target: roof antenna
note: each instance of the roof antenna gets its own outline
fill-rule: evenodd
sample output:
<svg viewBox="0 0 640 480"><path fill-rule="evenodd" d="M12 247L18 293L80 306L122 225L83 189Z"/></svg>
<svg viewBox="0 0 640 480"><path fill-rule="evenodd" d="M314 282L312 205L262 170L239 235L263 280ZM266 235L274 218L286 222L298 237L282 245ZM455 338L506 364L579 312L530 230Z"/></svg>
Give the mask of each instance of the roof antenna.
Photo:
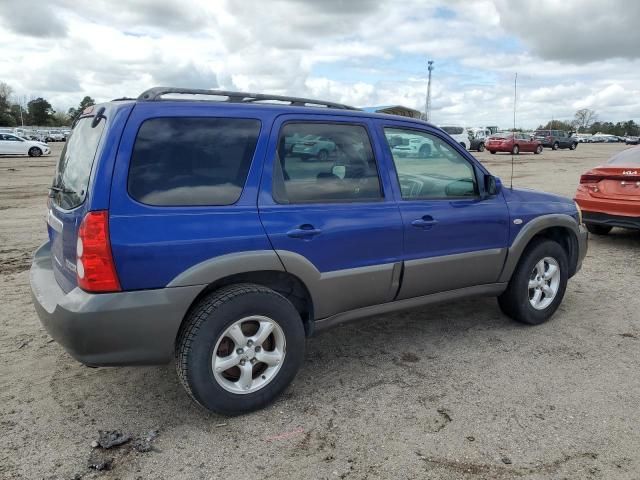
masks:
<svg viewBox="0 0 640 480"><path fill-rule="evenodd" d="M513 116L513 127L512 134L515 138L516 122L516 115L517 93L517 73L516 71L514 81L514 93ZM513 150L512 148L511 157L511 172L510 185L510 189L513 190L514 163L514 157Z"/></svg>

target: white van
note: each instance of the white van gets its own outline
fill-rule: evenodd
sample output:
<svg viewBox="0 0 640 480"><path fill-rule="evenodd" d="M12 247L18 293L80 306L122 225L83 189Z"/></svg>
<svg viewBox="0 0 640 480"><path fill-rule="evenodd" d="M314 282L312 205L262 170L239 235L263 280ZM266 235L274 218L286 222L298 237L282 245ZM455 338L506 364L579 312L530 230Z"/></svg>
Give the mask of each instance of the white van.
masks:
<svg viewBox="0 0 640 480"><path fill-rule="evenodd" d="M466 149L470 149L470 141L469 134L468 130L464 127L455 125L440 125L439 127L447 133L451 137Z"/></svg>

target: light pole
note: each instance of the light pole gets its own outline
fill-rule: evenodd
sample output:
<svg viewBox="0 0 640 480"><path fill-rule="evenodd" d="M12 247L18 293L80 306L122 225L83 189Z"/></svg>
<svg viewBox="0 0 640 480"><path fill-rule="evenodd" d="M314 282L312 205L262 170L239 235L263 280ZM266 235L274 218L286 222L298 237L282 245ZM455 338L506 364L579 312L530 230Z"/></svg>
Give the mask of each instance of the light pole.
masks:
<svg viewBox="0 0 640 480"><path fill-rule="evenodd" d="M428 60L428 83L426 99L425 106L425 120L430 122L431 116L431 86L432 72L434 68L433 66L434 60Z"/></svg>

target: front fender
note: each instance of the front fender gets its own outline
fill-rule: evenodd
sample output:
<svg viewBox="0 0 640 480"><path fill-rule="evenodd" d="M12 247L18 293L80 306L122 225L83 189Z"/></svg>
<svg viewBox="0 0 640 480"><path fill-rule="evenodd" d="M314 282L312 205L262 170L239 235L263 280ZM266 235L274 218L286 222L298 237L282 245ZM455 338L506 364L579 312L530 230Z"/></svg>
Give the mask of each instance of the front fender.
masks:
<svg viewBox="0 0 640 480"><path fill-rule="evenodd" d="M582 260L586 254L587 244L587 236L586 232L570 214L549 214L537 217L527 223L520 231L509 248L504 266L501 274L499 278L499 282L508 282L513 274L524 251L534 237L545 230L554 227L560 227L566 229L572 236L570 243L571 247L570 263L571 267L570 276L572 276L580 267Z"/></svg>

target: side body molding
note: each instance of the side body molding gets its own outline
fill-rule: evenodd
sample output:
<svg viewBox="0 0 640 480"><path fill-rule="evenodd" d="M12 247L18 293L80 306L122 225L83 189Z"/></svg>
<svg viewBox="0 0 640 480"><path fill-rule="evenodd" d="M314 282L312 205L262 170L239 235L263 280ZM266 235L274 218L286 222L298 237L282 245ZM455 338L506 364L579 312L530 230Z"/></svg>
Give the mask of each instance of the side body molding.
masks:
<svg viewBox="0 0 640 480"><path fill-rule="evenodd" d="M206 260L191 267L173 279L166 287L177 287L195 285L206 285L222 278L237 274L255 271L285 271L284 267L275 251L271 250L258 250L254 251L240 252L220 256Z"/></svg>
<svg viewBox="0 0 640 480"><path fill-rule="evenodd" d="M575 268L575 264L580 262L582 257L586 252L586 248L582 248L582 243L580 239L582 235L578 224L574 218L567 214L550 214L537 217L528 222L520 231L509 248L506 260L498 282L508 282L510 279L526 247L534 236L544 230L553 227L561 227L570 231L573 235L575 243L571 243L575 246L576 254L571 256L570 260L571 268ZM580 252L576 251L580 248Z"/></svg>

